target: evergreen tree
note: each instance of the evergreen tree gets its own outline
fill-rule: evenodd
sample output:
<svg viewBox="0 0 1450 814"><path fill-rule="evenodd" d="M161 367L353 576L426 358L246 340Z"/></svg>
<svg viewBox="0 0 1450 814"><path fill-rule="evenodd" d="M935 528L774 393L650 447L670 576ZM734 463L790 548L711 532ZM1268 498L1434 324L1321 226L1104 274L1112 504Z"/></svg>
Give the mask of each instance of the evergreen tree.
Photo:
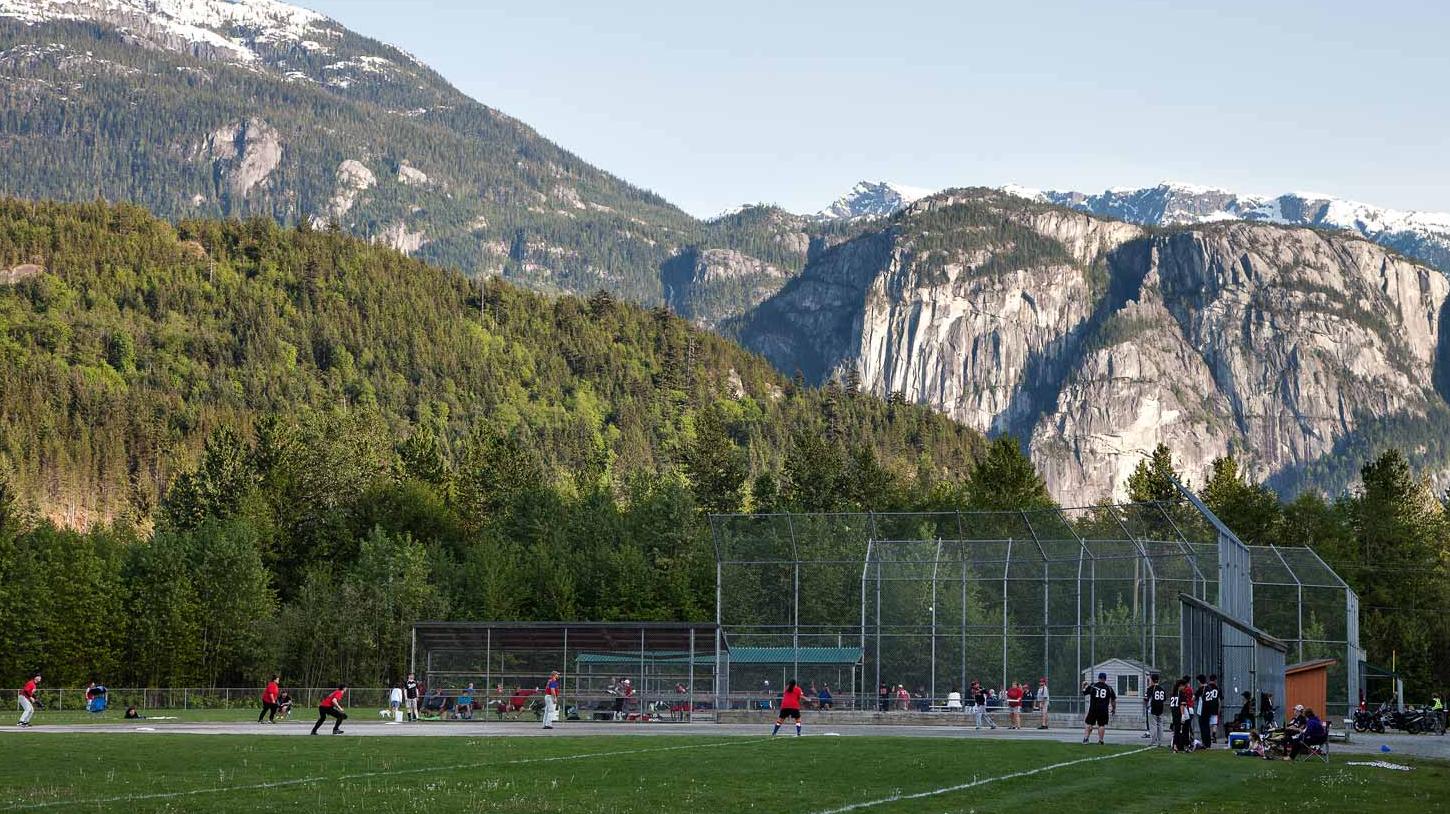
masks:
<svg viewBox="0 0 1450 814"><path fill-rule="evenodd" d="M255 474L250 465L250 452L234 428L225 426L217 429L208 439L200 462L195 470L180 474L169 490L162 504L163 524L171 528L184 531L195 528L210 518L227 519L235 514L255 481Z"/></svg>
<svg viewBox="0 0 1450 814"><path fill-rule="evenodd" d="M1362 608L1361 631L1370 643L1368 658L1379 663L1393 659L1410 684L1426 686L1445 646L1450 643L1444 624L1433 623L1450 603L1444 551L1450 550L1450 536L1443 507L1425 482L1414 476L1402 452L1389 449L1362 468L1362 488L1349 505L1349 514L1356 539L1359 569L1356 581Z"/></svg>
<svg viewBox="0 0 1450 814"><path fill-rule="evenodd" d="M1158 502L1175 503L1182 499L1175 485L1175 480L1182 480L1175 468L1170 451L1166 444L1159 443L1154 449L1150 456L1139 463L1130 475L1127 483L1130 500L1136 503Z"/></svg>
<svg viewBox="0 0 1450 814"><path fill-rule="evenodd" d="M1273 491L1262 485L1246 483L1233 455L1213 460L1211 467L1211 474L1201 493L1204 503L1244 542L1251 545L1263 545L1273 543L1280 538L1284 512L1281 502Z"/></svg>
<svg viewBox="0 0 1450 814"><path fill-rule="evenodd" d="M1047 492L1045 483L1015 437L1003 434L992 441L985 454L972 469L967 482L966 497L969 508L980 510L1017 510L1052 507L1056 505Z"/></svg>
<svg viewBox="0 0 1450 814"><path fill-rule="evenodd" d="M694 424L694 438L684 457L685 468L694 492L696 501L706 512L722 514L738 512L741 507L744 484L749 473L746 453L736 445L729 435L723 419L717 409L707 409L697 414Z"/></svg>

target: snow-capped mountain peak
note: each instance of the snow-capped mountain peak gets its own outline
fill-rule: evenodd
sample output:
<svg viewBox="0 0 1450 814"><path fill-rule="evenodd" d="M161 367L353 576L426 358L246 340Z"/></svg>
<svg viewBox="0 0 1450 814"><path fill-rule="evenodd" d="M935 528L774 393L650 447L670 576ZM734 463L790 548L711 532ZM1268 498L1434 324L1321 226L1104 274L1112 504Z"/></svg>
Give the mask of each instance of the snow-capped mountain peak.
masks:
<svg viewBox="0 0 1450 814"><path fill-rule="evenodd" d="M277 0L0 0L0 17L13 17L27 23L37 23L58 20L79 20L105 23L128 30L159 46L174 50L188 50L200 55L242 62L257 61L256 45L297 45L314 50L325 50L325 46L310 39L320 35L319 26L330 21L321 14Z"/></svg>
<svg viewBox="0 0 1450 814"><path fill-rule="evenodd" d="M889 216L912 202L935 193L931 190L887 181L863 181L856 184L850 191L813 216L822 220L848 220Z"/></svg>
<svg viewBox="0 0 1450 814"><path fill-rule="evenodd" d="M1160 226L1189 225L1231 220L1243 220L1344 230L1352 232L1450 273L1450 213L1397 210L1316 193L1288 193L1275 196L1237 193L1223 189L1179 182L1164 182L1152 187L1112 188L1096 195L1073 191L1041 191L1013 185L1000 188L1010 194L1140 224Z"/></svg>

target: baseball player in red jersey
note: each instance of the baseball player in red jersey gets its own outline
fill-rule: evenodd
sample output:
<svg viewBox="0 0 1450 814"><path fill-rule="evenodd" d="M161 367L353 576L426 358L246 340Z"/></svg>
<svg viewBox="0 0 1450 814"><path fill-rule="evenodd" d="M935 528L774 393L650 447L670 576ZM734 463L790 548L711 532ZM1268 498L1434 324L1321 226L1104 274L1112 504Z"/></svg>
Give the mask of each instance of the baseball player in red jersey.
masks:
<svg viewBox="0 0 1450 814"><path fill-rule="evenodd" d="M42 676L38 672L21 687L17 698L22 711L18 726L27 727L31 726L30 722L35 710L35 694L37 685L41 682Z"/></svg>
<svg viewBox="0 0 1450 814"><path fill-rule="evenodd" d="M774 725L772 736L776 735L786 718L794 718L795 726L797 736L801 735L801 705L803 692L796 681L792 678L788 683L781 699L780 715Z"/></svg>
<svg viewBox="0 0 1450 814"><path fill-rule="evenodd" d="M320 727L328 717L334 718L332 734L343 734L341 727L342 721L347 718L342 702L342 697L346 694L347 684L339 684L335 691L324 697L319 706L319 717L311 731L311 735L316 735Z"/></svg>
<svg viewBox="0 0 1450 814"><path fill-rule="evenodd" d="M273 674L268 682L261 695L262 710L259 714L258 723L262 724L265 717L269 723L275 723L275 717L278 710L279 684L279 675Z"/></svg>

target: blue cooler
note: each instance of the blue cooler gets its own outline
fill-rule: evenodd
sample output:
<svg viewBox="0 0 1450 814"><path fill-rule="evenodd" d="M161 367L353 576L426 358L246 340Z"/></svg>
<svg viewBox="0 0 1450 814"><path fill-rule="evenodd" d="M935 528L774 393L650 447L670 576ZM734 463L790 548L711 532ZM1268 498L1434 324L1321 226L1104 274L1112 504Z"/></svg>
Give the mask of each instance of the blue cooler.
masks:
<svg viewBox="0 0 1450 814"><path fill-rule="evenodd" d="M1230 749L1239 750L1249 748L1249 735L1245 732L1231 732L1228 736L1228 744Z"/></svg>

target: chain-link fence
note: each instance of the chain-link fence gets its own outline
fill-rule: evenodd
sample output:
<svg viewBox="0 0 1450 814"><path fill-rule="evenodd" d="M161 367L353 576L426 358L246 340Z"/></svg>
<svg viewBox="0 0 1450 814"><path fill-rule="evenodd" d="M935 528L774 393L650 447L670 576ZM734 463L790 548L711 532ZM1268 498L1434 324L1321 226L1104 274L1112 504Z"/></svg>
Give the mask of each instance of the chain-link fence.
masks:
<svg viewBox="0 0 1450 814"><path fill-rule="evenodd" d="M980 512L732 515L711 518L717 557L718 622L732 651L744 647L789 649L850 645L860 657L849 677L836 667L791 662L783 674L811 685L850 679L839 705L881 709L944 709L956 692L969 705L973 681L1001 697L1016 683L1034 695L1045 677L1053 711L1078 709L1081 684L1105 672L1120 694L1140 699L1149 673L1159 672L1169 684L1180 672L1181 595L1252 614L1252 624L1288 644L1288 661L1334 656L1328 699L1338 709L1355 701L1358 659L1357 600L1350 588L1309 548L1245 547L1205 512L1186 502L1095 506L1081 509ZM764 694L763 677L734 665L722 679L731 694ZM1257 687L1222 687L1230 699Z"/></svg>

